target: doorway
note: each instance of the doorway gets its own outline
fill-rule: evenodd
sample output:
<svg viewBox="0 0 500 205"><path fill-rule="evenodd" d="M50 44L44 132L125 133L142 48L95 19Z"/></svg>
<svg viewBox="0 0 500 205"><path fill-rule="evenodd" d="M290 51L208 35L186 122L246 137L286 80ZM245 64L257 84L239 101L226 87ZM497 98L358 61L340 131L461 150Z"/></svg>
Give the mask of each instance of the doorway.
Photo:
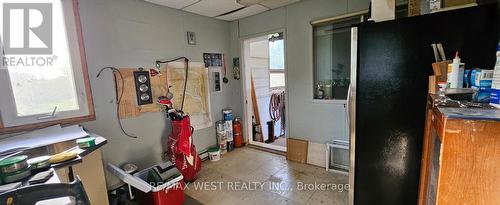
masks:
<svg viewBox="0 0 500 205"><path fill-rule="evenodd" d="M265 148L286 152L286 138L288 127L286 103L287 95L285 53L285 31L279 31L259 35L243 39L242 42L242 66L243 91L245 98L244 105L244 117L245 129L249 144Z"/></svg>

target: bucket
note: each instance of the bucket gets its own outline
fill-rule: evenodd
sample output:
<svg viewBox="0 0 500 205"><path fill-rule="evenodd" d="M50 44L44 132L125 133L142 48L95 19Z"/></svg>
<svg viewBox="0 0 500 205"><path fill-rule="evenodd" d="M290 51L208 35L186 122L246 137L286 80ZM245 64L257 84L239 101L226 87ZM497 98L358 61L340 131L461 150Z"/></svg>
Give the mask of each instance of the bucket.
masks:
<svg viewBox="0 0 500 205"><path fill-rule="evenodd" d="M226 152L227 142L227 132L225 128L225 121L219 121L217 122L216 123L216 131L217 141L221 154L223 154Z"/></svg>
<svg viewBox="0 0 500 205"><path fill-rule="evenodd" d="M233 119L233 113L232 109L223 109L222 112L223 113L223 117L224 121L232 121Z"/></svg>
<svg viewBox="0 0 500 205"><path fill-rule="evenodd" d="M225 121L225 127L226 131L227 141L233 141L233 125L232 121Z"/></svg>
<svg viewBox="0 0 500 205"><path fill-rule="evenodd" d="M208 149L208 153L210 161L219 161L221 157L221 153L219 148L217 147L213 147Z"/></svg>
<svg viewBox="0 0 500 205"><path fill-rule="evenodd" d="M227 141L225 140L221 141L220 141L218 145L219 145L219 147L221 154L225 154L227 151Z"/></svg>

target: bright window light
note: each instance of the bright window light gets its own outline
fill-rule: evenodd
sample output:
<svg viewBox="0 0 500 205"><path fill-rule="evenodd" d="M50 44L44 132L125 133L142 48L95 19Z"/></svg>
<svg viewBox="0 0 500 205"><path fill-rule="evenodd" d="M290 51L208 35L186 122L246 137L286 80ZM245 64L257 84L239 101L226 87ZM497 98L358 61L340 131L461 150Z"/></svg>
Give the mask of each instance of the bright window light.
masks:
<svg viewBox="0 0 500 205"><path fill-rule="evenodd" d="M73 0L3 0L0 6L0 36L2 52L0 67L0 91L2 95L0 99L0 116L4 127L9 127L75 118L79 117L90 116L89 98L87 94L86 71L82 59L84 55L81 51L78 26L75 15Z"/></svg>
<svg viewBox="0 0 500 205"><path fill-rule="evenodd" d="M77 96L77 92L73 75L73 70L69 53L68 39L64 22L62 6L60 1L52 1L53 7L53 35L53 39L58 39L53 41L53 55L57 56L52 66L35 66L18 64L18 66L7 66L15 102L16 111L18 117L50 113L55 109L59 112L64 111L78 110L79 106ZM33 55L6 55L7 58L22 58L39 57ZM23 24L22 19L10 19L19 21L21 22L15 22L18 26ZM37 42L35 39L29 42Z"/></svg>
<svg viewBox="0 0 500 205"><path fill-rule="evenodd" d="M285 74L283 73L270 73L270 87L272 88L281 87L285 87Z"/></svg>

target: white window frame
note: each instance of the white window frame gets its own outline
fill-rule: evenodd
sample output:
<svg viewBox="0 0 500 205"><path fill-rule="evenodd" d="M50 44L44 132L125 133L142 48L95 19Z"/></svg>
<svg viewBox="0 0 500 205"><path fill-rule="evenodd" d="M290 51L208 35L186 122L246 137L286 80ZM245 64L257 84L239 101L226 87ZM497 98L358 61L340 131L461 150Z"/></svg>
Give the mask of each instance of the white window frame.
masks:
<svg viewBox="0 0 500 205"><path fill-rule="evenodd" d="M269 72L269 81L270 83L271 82L270 78L271 74L277 74L275 73L282 74L285 76L286 79L286 75L284 69L283 70L279 69L270 69ZM269 82L269 88L272 90L283 89L287 86L286 85L284 86L275 86L273 87Z"/></svg>
<svg viewBox="0 0 500 205"><path fill-rule="evenodd" d="M61 0L64 18L64 23L66 27L66 32L68 40L68 47L70 55L77 100L79 108L78 110L64 111L52 113L53 112L27 116L18 116L12 88L7 68L0 68L0 92L2 96L0 99L0 133L5 133L25 130L48 126L55 124L68 124L81 122L95 119L95 115L88 76L88 71L83 44L83 39L81 29L80 18L78 8L78 0Z"/></svg>
<svg viewBox="0 0 500 205"><path fill-rule="evenodd" d="M285 66L283 69L271 69L271 57L270 59L271 53L269 53L269 86L270 90L285 89L286 85L284 86L274 86L276 87L271 86L270 82L271 82L270 78L271 74L275 74L278 73L278 74L282 74L286 77L285 70L286 70ZM280 40L284 41L283 42L283 49L285 49L285 40L284 38ZM283 50L283 54L285 55L286 50ZM277 32L280 33L282 32ZM269 49L269 44L268 47ZM284 55L283 57L285 58ZM286 83L286 78L285 81Z"/></svg>

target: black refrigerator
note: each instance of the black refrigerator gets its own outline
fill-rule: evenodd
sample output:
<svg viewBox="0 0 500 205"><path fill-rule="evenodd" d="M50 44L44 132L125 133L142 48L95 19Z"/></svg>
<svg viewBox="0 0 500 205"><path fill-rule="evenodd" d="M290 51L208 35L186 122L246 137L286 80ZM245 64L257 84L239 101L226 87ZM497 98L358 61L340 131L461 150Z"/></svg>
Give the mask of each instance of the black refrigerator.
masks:
<svg viewBox="0 0 500 205"><path fill-rule="evenodd" d="M363 23L352 28L351 43L351 83L348 100L349 124L351 152L350 181L351 187L350 202L358 205L371 204L398 205L417 204L422 144L424 130L425 112L428 87L428 76L432 75L432 64L434 60L431 43L443 43L447 59L452 59L455 51L459 51L462 61L466 63L466 68L477 67L484 69L494 69L496 46L499 41L497 15L497 8L495 4L474 7L377 23L369 22Z"/></svg>

